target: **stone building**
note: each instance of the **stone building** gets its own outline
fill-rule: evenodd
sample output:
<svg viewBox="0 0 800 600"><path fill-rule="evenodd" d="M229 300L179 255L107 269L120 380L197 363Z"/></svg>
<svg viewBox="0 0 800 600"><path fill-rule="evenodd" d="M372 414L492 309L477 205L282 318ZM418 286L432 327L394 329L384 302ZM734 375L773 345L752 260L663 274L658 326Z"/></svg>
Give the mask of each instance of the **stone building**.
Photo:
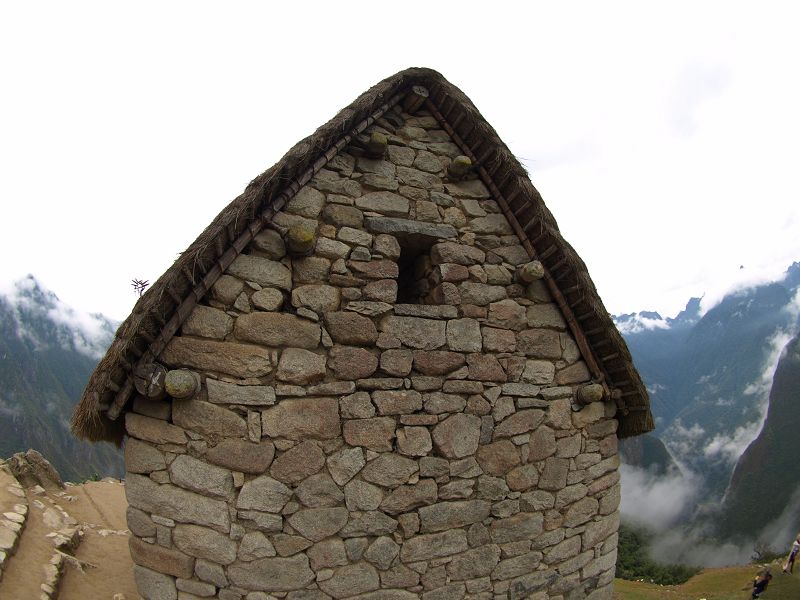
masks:
<svg viewBox="0 0 800 600"><path fill-rule="evenodd" d="M72 422L81 438L124 442L131 554L141 595L148 600L214 598L233 600L356 598L360 600L543 598L567 600L611 598L619 518L618 439L653 429L647 395L624 342L602 304L580 258L564 239L523 168L465 95L435 71L410 68L371 88L247 187L141 298L89 382Z"/></svg>

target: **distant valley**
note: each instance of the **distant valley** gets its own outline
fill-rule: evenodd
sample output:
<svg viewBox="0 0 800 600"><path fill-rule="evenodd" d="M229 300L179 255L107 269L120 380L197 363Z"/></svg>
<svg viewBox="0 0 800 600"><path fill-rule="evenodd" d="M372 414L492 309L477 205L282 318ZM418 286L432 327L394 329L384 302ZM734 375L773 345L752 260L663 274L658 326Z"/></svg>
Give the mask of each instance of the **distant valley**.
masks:
<svg viewBox="0 0 800 600"><path fill-rule="evenodd" d="M615 317L647 386L657 427L652 435L622 443L623 461L627 463L629 488L649 486L651 492L668 481L660 498L670 500L671 527L688 526L702 539L739 546L739 554L752 550L752 545L763 535L781 549L800 525L800 513L787 509L799 480L795 469L785 463L791 459L800 414L791 408L798 398L798 387L792 384L800 369L791 358L796 353L800 311L800 263L794 263L781 280L731 293L702 315L700 299L692 299L676 318L664 318L657 313L643 312ZM633 517L658 521L646 508L628 507ZM652 508L658 508L658 499L651 499ZM632 494L647 497L645 489Z"/></svg>

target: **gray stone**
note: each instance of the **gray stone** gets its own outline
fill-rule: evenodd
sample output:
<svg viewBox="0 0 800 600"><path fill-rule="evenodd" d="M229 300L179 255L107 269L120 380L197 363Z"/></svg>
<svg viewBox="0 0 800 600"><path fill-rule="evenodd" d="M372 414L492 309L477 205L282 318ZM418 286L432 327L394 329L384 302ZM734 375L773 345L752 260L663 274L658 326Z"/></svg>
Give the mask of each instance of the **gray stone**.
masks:
<svg viewBox="0 0 800 600"><path fill-rule="evenodd" d="M275 404L275 391L272 386L260 385L238 385L207 378L206 383L209 401L216 404L234 404L250 406L268 406Z"/></svg>
<svg viewBox="0 0 800 600"><path fill-rule="evenodd" d="M281 533L278 533L272 537L272 541L279 556L283 557L290 556L309 548L313 543L298 535L289 535Z"/></svg>
<svg viewBox="0 0 800 600"><path fill-rule="evenodd" d="M360 480L352 480L345 485L345 501L347 508L351 511L372 511L378 509L383 498L383 493L381 488Z"/></svg>
<svg viewBox="0 0 800 600"><path fill-rule="evenodd" d="M166 548L156 544L149 544L137 538L129 538L129 547L132 560L136 565L148 568L158 572L177 577L191 577L194 566L194 559L173 548Z"/></svg>
<svg viewBox="0 0 800 600"><path fill-rule="evenodd" d="M298 499L304 506L312 508L330 507L339 505L344 499L344 495L340 489L329 475L325 471L308 477L299 484L295 490L295 493Z"/></svg>
<svg viewBox="0 0 800 600"><path fill-rule="evenodd" d="M139 440L133 437L129 437L125 442L125 447L124 454L126 471L137 473L147 473L154 471L162 470L166 468L166 463L163 453L154 447Z"/></svg>
<svg viewBox="0 0 800 600"><path fill-rule="evenodd" d="M275 287L287 290L291 289L291 273L288 268L279 262L252 255L240 254L227 269L228 273L248 281L252 281L264 287Z"/></svg>
<svg viewBox="0 0 800 600"><path fill-rule="evenodd" d="M542 515L538 513L526 513L522 512L510 517L493 521L490 526L490 534L494 543L501 544L523 540L530 540L541 533L543 529L544 520Z"/></svg>
<svg viewBox="0 0 800 600"><path fill-rule="evenodd" d="M290 199L285 208L287 212L309 218L316 219L325 204L325 197L322 193L310 186L305 186L298 191L293 198Z"/></svg>
<svg viewBox="0 0 800 600"><path fill-rule="evenodd" d="M233 330L233 318L222 310L202 305L197 305L189 316L181 326L182 335L196 336L209 338L222 339Z"/></svg>
<svg viewBox="0 0 800 600"><path fill-rule="evenodd" d="M388 316L381 323L381 331L388 333L398 338L403 345L411 348L427 350L433 350L442 346L446 343L446 323L442 321L412 317L404 317Z"/></svg>
<svg viewBox="0 0 800 600"><path fill-rule="evenodd" d="M329 204L323 209L322 218L325 223L329 223L339 227L347 227L355 229L360 229L363 225L363 213L358 209L354 207L337 204Z"/></svg>
<svg viewBox="0 0 800 600"><path fill-rule="evenodd" d="M375 233L390 234L416 241L424 242L432 240L447 239L457 239L457 230L451 225L430 223L390 217L365 217L365 225L368 230Z"/></svg>
<svg viewBox="0 0 800 600"><path fill-rule="evenodd" d="M213 584L218 587L222 588L228 586L228 581L222 566L213 562L200 559L195 560L195 574L199 579Z"/></svg>
<svg viewBox="0 0 800 600"><path fill-rule="evenodd" d="M373 322L368 318L352 312L333 312L325 315L325 320L327 329L334 341L341 344L357 346L366 345L373 345L378 337L377 330Z"/></svg>
<svg viewBox="0 0 800 600"><path fill-rule="evenodd" d="M242 538L238 552L238 559L245 562L267 557L272 557L276 556L276 551L273 545L263 533L259 532L248 532Z"/></svg>
<svg viewBox="0 0 800 600"><path fill-rule="evenodd" d="M461 396L457 395L439 392L424 394L424 406L426 412L432 414L453 413L462 412L466 406L466 402Z"/></svg>
<svg viewBox="0 0 800 600"><path fill-rule="evenodd" d="M546 459L544 467L542 470L538 485L540 489L546 490L557 491L563 489L566 485L569 466L569 459L551 457Z"/></svg>
<svg viewBox="0 0 800 600"><path fill-rule="evenodd" d="M173 542L177 548L188 555L209 560L225 565L232 563L236 558L237 551L235 542L227 536L207 528L194 525L177 524L173 530L172 535Z"/></svg>
<svg viewBox="0 0 800 600"><path fill-rule="evenodd" d="M377 253L389 259L395 260L399 258L401 253L401 248L396 238L391 235L380 234L375 236L373 244L373 250Z"/></svg>
<svg viewBox="0 0 800 600"><path fill-rule="evenodd" d="M214 371L242 378L267 376L272 370L272 366L267 349L249 345L185 337L174 337L161 354L161 359L166 366L174 368L184 367L201 371ZM242 318L264 313L254 313L250 315L243 315L237 320L237 324Z"/></svg>
<svg viewBox="0 0 800 600"><path fill-rule="evenodd" d="M401 560L406 564L448 556L464 552L469 549L466 532L462 529L454 529L440 533L414 536L403 543L400 553Z"/></svg>
<svg viewBox="0 0 800 600"><path fill-rule="evenodd" d="M304 441L281 454L274 460L270 469L271 475L280 481L291 484L296 484L320 470L325 465L325 457L321 449L311 441Z"/></svg>
<svg viewBox="0 0 800 600"><path fill-rule="evenodd" d="M173 420L176 425L203 435L214 437L225 437L240 438L247 435L247 426L246 421L233 412L219 406L199 400L173 400Z"/></svg>
<svg viewBox="0 0 800 600"><path fill-rule="evenodd" d="M475 218L471 220L469 226L472 231L477 234L513 235L513 231L505 216L500 214L491 214L484 217ZM517 258L524 260L528 255L522 255Z"/></svg>
<svg viewBox="0 0 800 600"><path fill-rule="evenodd" d="M130 436L151 442L155 444L181 444L186 443L186 436L184 431L180 428L165 422L166 421L128 412L125 416L125 423L127 432Z"/></svg>
<svg viewBox="0 0 800 600"><path fill-rule="evenodd" d="M172 485L159 485L148 478L137 474L129 473L126 479L125 491L128 502L133 507L180 521L194 523L211 527L218 531L228 533L230 526L227 506L224 501L208 498Z"/></svg>
<svg viewBox="0 0 800 600"><path fill-rule="evenodd" d="M177 600L177 591L174 578L138 565L134 565L133 573L137 588L139 592L145 600Z"/></svg>
<svg viewBox="0 0 800 600"><path fill-rule="evenodd" d="M314 349L319 345L321 332L319 324L285 313L265 313L255 312L245 315L241 315L237 318L234 330L238 339L270 347L281 346L288 346L297 348Z"/></svg>
<svg viewBox="0 0 800 600"><path fill-rule="evenodd" d="M474 490L475 481L470 479L458 479L439 487L439 500L450 500L465 499L470 497Z"/></svg>
<svg viewBox="0 0 800 600"><path fill-rule="evenodd" d="M424 427L404 427L397 430L397 450L403 455L418 457L427 455L432 450L432 442L430 433L428 429Z"/></svg>
<svg viewBox="0 0 800 600"><path fill-rule="evenodd" d="M478 179L470 180L456 182L450 182L445 185L446 192L456 197L461 198L486 199L492 197L484 184Z"/></svg>
<svg viewBox="0 0 800 600"><path fill-rule="evenodd" d="M590 497L585 497L571 505L567 510L564 516L563 524L567 527L575 527L585 523L598 514L599 505L597 499Z"/></svg>
<svg viewBox="0 0 800 600"><path fill-rule="evenodd" d="M207 496L214 496L222 498L229 498L233 492L233 477L229 470L213 465L184 454L175 458L169 467L170 478L174 484Z"/></svg>
<svg viewBox="0 0 800 600"><path fill-rule="evenodd" d="M276 379L292 384L304 385L317 382L325 378L326 371L325 363L326 359L324 355L314 353L308 350L297 348L288 348L282 351L276 375Z"/></svg>
<svg viewBox="0 0 800 600"><path fill-rule="evenodd" d="M284 300L284 296L282 292L274 288L264 288L255 292L254 292L250 299L253 305L257 309L267 311L277 311L282 307Z"/></svg>
<svg viewBox="0 0 800 600"><path fill-rule="evenodd" d="M418 471L418 466L416 462L407 458L398 455L390 454L382 454L367 464L361 471L361 476L367 481L386 487L395 487L407 482L411 476Z"/></svg>
<svg viewBox="0 0 800 600"><path fill-rule="evenodd" d="M459 283L458 288L461 295L462 303L467 304L472 304L478 306L484 306L489 304L506 298L507 294L505 287L472 282L468 282Z"/></svg>
<svg viewBox="0 0 800 600"><path fill-rule="evenodd" d="M525 368L522 375L522 381L527 383L547 385L553 383L554 378L555 368L552 362L543 360L527 360L525 364Z"/></svg>
<svg viewBox="0 0 800 600"><path fill-rule="evenodd" d="M340 486L345 484L362 469L366 462L364 458L362 448L345 448L333 454L327 458L327 463L328 469L334 481Z"/></svg>
<svg viewBox="0 0 800 600"><path fill-rule="evenodd" d="M271 441L267 440L255 443L237 439L223 439L215 446L209 449L204 457L209 462L237 471L248 473L259 474L265 472L272 462L274 455L274 446Z"/></svg>
<svg viewBox="0 0 800 600"><path fill-rule="evenodd" d="M267 259L278 260L282 258L286 255L286 251L284 242L279 232L271 229L267 229L258 233L253 240L252 245L254 249L267 255Z"/></svg>
<svg viewBox="0 0 800 600"><path fill-rule="evenodd" d="M350 246L342 242L328 238L320 237L316 243L315 254L332 260L347 258L350 252ZM339 208L350 208L348 207L336 207Z"/></svg>
<svg viewBox="0 0 800 600"><path fill-rule="evenodd" d="M517 350L523 353L527 356L532 356L539 359L550 358L560 359L562 351L560 337L557 331L542 329L529 329L520 332L517 336Z"/></svg>
<svg viewBox="0 0 800 600"><path fill-rule="evenodd" d="M511 491L526 491L532 488L537 484L539 476L537 469L533 464L526 464L514 468L506 474L506 480Z"/></svg>
<svg viewBox="0 0 800 600"><path fill-rule="evenodd" d="M400 547L391 537L385 536L380 536L373 542L364 554L364 558L375 565L382 570L389 569L394 559L398 556Z"/></svg>
<svg viewBox="0 0 800 600"><path fill-rule="evenodd" d="M519 304L515 300L507 299L492 303L489 306L487 324L494 327L519 331L525 328L527 323L525 308Z"/></svg>
<svg viewBox="0 0 800 600"><path fill-rule="evenodd" d="M244 288L244 282L239 279L223 273L212 287L212 294L213 298L222 303L228 305L232 305Z"/></svg>
<svg viewBox="0 0 800 600"><path fill-rule="evenodd" d="M242 510L254 510L266 512L279 513L292 496L292 490L282 483L266 475L263 475L244 483L236 503L236 508Z"/></svg>
<svg viewBox="0 0 800 600"><path fill-rule="evenodd" d="M454 581L460 581L488 576L499 562L500 556L500 548L496 545L489 544L476 548L472 549L454 557L447 565L447 572L450 579Z"/></svg>
<svg viewBox="0 0 800 600"><path fill-rule="evenodd" d="M126 511L126 521L129 529L136 537L154 537L156 534L156 527L152 520L145 512L133 507L129 506Z"/></svg>
<svg viewBox="0 0 800 600"><path fill-rule="evenodd" d="M393 415L413 413L422 409L422 397L419 392L412 390L388 390L386 391L376 391L372 393L372 400L381 415Z"/></svg>
<svg viewBox="0 0 800 600"><path fill-rule="evenodd" d="M438 319L452 319L458 317L458 311L455 306L443 305L400 304L395 304L394 309L395 315Z"/></svg>
<svg viewBox="0 0 800 600"><path fill-rule="evenodd" d="M353 380L366 378L371 376L377 368L378 364L378 360L377 356L363 348L351 346L337 346L330 351L329 356L328 366L333 370L336 377L343 380Z"/></svg>
<svg viewBox="0 0 800 600"><path fill-rule="evenodd" d="M342 241L354 246L359 246L368 247L372 244L373 236L360 228L353 228L344 226L340 228L337 234L337 238Z"/></svg>
<svg viewBox="0 0 800 600"><path fill-rule="evenodd" d="M423 533L440 531L457 528L484 520L490 515L491 506L489 502L481 500L466 500L464 501L456 501L442 502L420 508L418 512L421 520L421 529Z"/></svg>
<svg viewBox="0 0 800 600"><path fill-rule="evenodd" d="M191 594L197 597L208 597L213 596L216 592L216 587L210 584L186 579L176 579L176 588L181 592L186 592L187 594ZM182 600L185 596L183 594L181 598Z"/></svg>
<svg viewBox="0 0 800 600"><path fill-rule="evenodd" d="M337 538L330 538L317 543L308 549L307 554L311 564L311 568L316 571L327 568L331 568L348 564L348 558L346 552L345 545L341 539Z"/></svg>
<svg viewBox="0 0 800 600"><path fill-rule="evenodd" d="M448 264L455 264L467 266L485 263L485 253L478 248L464 244L460 244L452 242L443 242L433 246L430 253L431 259L433 265Z"/></svg>
<svg viewBox="0 0 800 600"><path fill-rule="evenodd" d="M475 319L465 318L448 321L446 333L447 337L447 343L450 350L461 352L480 352L482 348L482 337L479 323Z"/></svg>
<svg viewBox="0 0 800 600"><path fill-rule="evenodd" d="M294 258L292 262L293 271L292 272L294 284L327 283L331 267L331 260L320 256L309 256L301 258Z"/></svg>
<svg viewBox="0 0 800 600"><path fill-rule="evenodd" d="M322 508L314 508L300 509L288 518L289 523L299 534L308 539L317 542L340 531L348 521L348 510L344 507L326 507Z"/></svg>
<svg viewBox="0 0 800 600"><path fill-rule="evenodd" d="M391 217L406 217L409 212L409 201L405 198L389 191L370 192L361 197L356 199L356 206L363 210L375 212Z"/></svg>
<svg viewBox="0 0 800 600"><path fill-rule="evenodd" d="M327 439L338 437L340 433L340 423L338 409L338 402L333 398L326 398L307 398L287 399L282 401L276 406L262 412L262 426L264 435L274 438L284 437L289 439L300 440L308 438Z"/></svg>
<svg viewBox="0 0 800 600"><path fill-rule="evenodd" d="M392 534L397 528L398 522L380 511L353 512L347 524L340 532L340 536L344 538L357 537L387 535Z"/></svg>
<svg viewBox="0 0 800 600"><path fill-rule="evenodd" d="M233 584L251 590L276 591L288 591L302 588L314 581L315 576L313 571L309 568L308 559L305 555L299 554L290 558L276 557L265 558L242 564L234 564L228 567L228 576Z"/></svg>
<svg viewBox="0 0 800 600"><path fill-rule="evenodd" d="M394 419L390 417L376 417L367 419L358 419L345 421L343 427L343 437L350 446L362 446L377 452L392 451L396 424Z"/></svg>
<svg viewBox="0 0 800 600"><path fill-rule="evenodd" d="M554 431L546 426L540 426L530 435L529 448L528 462L537 462L545 459L555 454L557 447L555 435Z"/></svg>
<svg viewBox="0 0 800 600"><path fill-rule="evenodd" d="M536 304L527 307L527 322L529 327L534 328L553 328L562 331L566 330L566 323L560 310L556 304L552 303L546 304Z"/></svg>
<svg viewBox="0 0 800 600"><path fill-rule="evenodd" d="M476 456L477 461L484 472L490 475L498 476L502 476L520 463L519 453L514 444L509 440L506 439L480 446L477 451Z"/></svg>
<svg viewBox="0 0 800 600"><path fill-rule="evenodd" d="M302 307L307 308L318 313L323 313L337 310L340 302L339 293L339 288L327 285L319 284L309 284L296 287L292 290L292 305L296 307Z"/></svg>
<svg viewBox="0 0 800 600"><path fill-rule="evenodd" d="M380 586L378 573L373 566L365 562L360 562L336 568L331 578L318 582L319 587L326 593L338 599L377 590Z"/></svg>
<svg viewBox="0 0 800 600"><path fill-rule="evenodd" d="M506 437L511 437L532 431L538 427L543 421L545 416L545 411L538 409L526 409L520 410L504 419L504 420L495 426L494 433L494 439Z"/></svg>
<svg viewBox="0 0 800 600"><path fill-rule="evenodd" d="M433 441L438 451L444 456L450 458L462 458L474 454L478 448L481 422L479 418L473 415L456 414L450 416L435 427L432 435Z"/></svg>
<svg viewBox="0 0 800 600"><path fill-rule="evenodd" d="M542 558L542 552L534 551L500 561L492 573L492 579L506 580L521 576L528 573L534 572L540 563Z"/></svg>
<svg viewBox="0 0 800 600"><path fill-rule="evenodd" d="M418 483L409 485L402 485L393 490L380 504L380 509L384 512L394 515L412 510L419 507L435 503L437 499L437 486L434 480L430 479L422 479Z"/></svg>

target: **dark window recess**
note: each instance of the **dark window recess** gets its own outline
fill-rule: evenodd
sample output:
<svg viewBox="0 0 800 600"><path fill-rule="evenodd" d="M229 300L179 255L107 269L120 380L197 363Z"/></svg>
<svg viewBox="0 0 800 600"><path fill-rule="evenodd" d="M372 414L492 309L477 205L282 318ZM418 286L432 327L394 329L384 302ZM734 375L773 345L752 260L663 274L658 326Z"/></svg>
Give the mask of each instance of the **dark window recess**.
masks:
<svg viewBox="0 0 800 600"><path fill-rule="evenodd" d="M429 290L429 286L425 271L425 265L429 263L428 254L430 248L410 245L401 245L401 252L398 262L399 271L397 300L397 304L422 304Z"/></svg>

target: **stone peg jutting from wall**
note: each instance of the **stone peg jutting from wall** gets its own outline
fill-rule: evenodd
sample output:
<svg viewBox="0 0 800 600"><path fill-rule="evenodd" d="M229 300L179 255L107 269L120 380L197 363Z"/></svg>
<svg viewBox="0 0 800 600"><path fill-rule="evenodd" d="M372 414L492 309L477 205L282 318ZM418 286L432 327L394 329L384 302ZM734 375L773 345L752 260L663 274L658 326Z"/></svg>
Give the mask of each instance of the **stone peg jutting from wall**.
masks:
<svg viewBox="0 0 800 600"><path fill-rule="evenodd" d="M553 218L519 164L462 92L433 70L408 69L377 84L255 180L141 298L90 379L73 419L73 431L88 440L119 440L124 435L130 545L138 591L147 600L341 600L611 600L617 549L620 497L617 439L653 429L645 387L581 260L561 236Z"/></svg>

